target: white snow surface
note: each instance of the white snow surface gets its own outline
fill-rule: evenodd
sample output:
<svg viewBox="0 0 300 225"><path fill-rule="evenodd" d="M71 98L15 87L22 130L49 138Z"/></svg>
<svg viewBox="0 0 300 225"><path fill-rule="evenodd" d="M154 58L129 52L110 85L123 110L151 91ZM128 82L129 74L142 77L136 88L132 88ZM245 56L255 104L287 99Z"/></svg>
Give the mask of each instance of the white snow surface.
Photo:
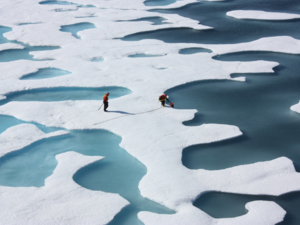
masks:
<svg viewBox="0 0 300 225"><path fill-rule="evenodd" d="M227 11L226 15L229 16L239 19L246 19L265 20L284 20L299 19L300 17L300 15L298 14L286 13L274 12L270 12L255 10L236 10L228 12Z"/></svg>
<svg viewBox="0 0 300 225"><path fill-rule="evenodd" d="M299 103L292 106L291 107L290 109L293 111L300 113L300 100Z"/></svg>
<svg viewBox="0 0 300 225"><path fill-rule="evenodd" d="M1 44L0 47L0 51L2 51L12 49L21 49L25 48L21 45L13 43L3 43L5 44Z"/></svg>
<svg viewBox="0 0 300 225"><path fill-rule="evenodd" d="M25 121L34 121L47 126L54 126L69 129L103 129L108 130L122 137L121 147L135 157L147 167L147 173L140 182L139 187L141 195L177 211L172 215L163 215L140 211L139 218L146 224L199 224L203 225L222 224L238 225L243 224L275 224L283 220L285 212L277 203L262 201L249 202L245 207L250 211L245 215L237 218L217 219L213 218L192 205L193 201L206 192L213 191L248 194L279 195L290 192L300 190L300 178L289 159L281 158L266 162L244 165L217 171L197 170L190 170L183 166L181 160L183 149L192 145L208 143L232 138L242 135L238 127L230 125L210 124L188 127L181 122L193 119L196 110L180 110L167 107L161 108L157 99L159 95L168 89L189 82L212 79L229 80L240 83L244 78L232 79L230 73L251 73L272 72L277 62L256 61L250 62L222 62L211 58L220 54L244 51L273 51L293 54L300 53L300 41L289 37L275 37L265 38L248 43L228 45L180 44L168 44L158 40L126 41L115 39L138 32L177 27L184 27L194 29L212 29L193 20L179 16L146 11L146 9L179 7L195 1L185 0L163 7L146 7L142 1L134 0L127 1L121 0L77 0L71 1L80 4L98 6L94 8L80 8L76 6L40 5L38 0L12 0L0 2L0 25L12 27L13 31L3 34L6 38L37 46L42 45L59 46L60 49L36 52L31 52L38 61L22 60L0 63L0 97L23 90L57 87L92 87L121 86L132 90L132 94L110 100L109 114L97 110L103 102L91 100L81 101L35 102L10 102L0 107L0 114L10 115ZM28 188L0 187L0 200L2 204L0 214L2 224L107 224L128 202L118 195L88 190L81 187L72 180L73 175L79 168L102 158L85 156L71 152L56 156L59 163L52 176L47 178L43 188ZM21 148L48 135L62 135L63 132L44 134L32 125L19 125L8 129L0 136L4 154ZM71 71L69 75L39 80L19 80L22 76L48 67ZM97 28L79 31L80 39L76 39L69 33L59 31L61 26L85 22L94 23ZM134 22L124 21L153 16L159 16L167 19L170 24L154 25L145 21ZM211 49L213 53L201 53L189 55L178 54L181 48L199 47ZM127 56L140 53L164 56L147 58L131 58ZM104 57L104 62L91 62L94 57ZM17 48L17 46L5 44L0 49ZM31 23L27 25L17 26L22 23Z"/></svg>
<svg viewBox="0 0 300 225"><path fill-rule="evenodd" d="M287 36L280 36L276 37L262 38L251 42L245 43L234 44L216 45L212 46L207 44L207 48L210 48L215 52L219 54L223 54L235 52L248 51L263 51L278 52L283 53L300 54L300 41L291 37ZM282 46L283 45L282 49L278 46ZM290 44L285 44L288 43Z"/></svg>

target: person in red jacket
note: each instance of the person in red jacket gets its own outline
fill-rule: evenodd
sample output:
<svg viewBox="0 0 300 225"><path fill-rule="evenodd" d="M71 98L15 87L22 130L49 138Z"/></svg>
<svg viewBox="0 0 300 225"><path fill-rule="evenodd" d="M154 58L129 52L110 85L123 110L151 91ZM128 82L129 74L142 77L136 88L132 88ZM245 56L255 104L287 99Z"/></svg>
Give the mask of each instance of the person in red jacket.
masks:
<svg viewBox="0 0 300 225"><path fill-rule="evenodd" d="M167 96L168 95L164 94L159 97L159 100L164 108L165 105L165 102L166 100L171 103L167 97Z"/></svg>
<svg viewBox="0 0 300 225"><path fill-rule="evenodd" d="M108 98L109 94L110 93L106 93L103 97L104 111L107 112L108 105L108 101L109 97Z"/></svg>

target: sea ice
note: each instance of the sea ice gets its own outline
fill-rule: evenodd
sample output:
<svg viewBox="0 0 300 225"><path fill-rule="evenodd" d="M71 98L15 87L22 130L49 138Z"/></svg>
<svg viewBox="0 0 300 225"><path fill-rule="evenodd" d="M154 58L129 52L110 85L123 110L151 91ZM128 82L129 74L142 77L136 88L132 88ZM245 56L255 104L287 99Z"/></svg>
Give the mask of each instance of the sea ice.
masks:
<svg viewBox="0 0 300 225"><path fill-rule="evenodd" d="M36 72L35 73L31 73L27 74L20 78L20 79L25 80L43 79L50 78L54 77L59 76L70 74L70 73L71 72L62 70L55 68L44 68L40 69Z"/></svg>
<svg viewBox="0 0 300 225"><path fill-rule="evenodd" d="M272 72L277 62L256 61L250 62L222 62L211 58L221 54L242 51L272 51L296 54L300 53L299 41L290 37L276 37L264 38L248 43L225 45L183 44L169 44L156 40L148 40L127 42L117 39L138 32L174 28L212 29L193 20L177 15L158 13L145 10L157 8L144 6L143 1L133 0L129 2L121 0L108 1L88 0L90 1L77 0L72 2L97 6L97 8L79 8L72 6L41 5L38 0L19 1L18 0L0 2L0 25L12 27L12 31L3 34L6 38L35 46L60 46L57 50L31 52L35 59L41 59L45 61L20 60L1 63L0 86L0 99L14 92L54 87L83 87L88 88L118 86L130 89L132 94L110 100L109 112L98 111L101 101L92 100L48 102L43 101L21 102L13 101L0 106L0 114L14 116L25 121L33 121L48 126L53 126L71 129L106 129L122 137L120 146L145 165L148 171L139 184L139 188L143 196L177 211L175 215L162 215L145 212L139 213L139 218L146 224L274 224L280 222L286 213L276 203L259 201L246 204L249 213L244 216L228 219L215 219L191 205L199 196L210 191L220 191L234 193L277 195L300 190L299 175L294 169L291 161L285 158L217 171L197 170L190 170L183 166L181 160L183 148L193 145L220 141L242 135L238 127L232 125L208 124L192 127L184 126L182 122L193 119L196 110L181 110L168 107L162 108L157 98L162 93L168 89L185 83L203 80L233 80L230 75L236 73ZM76 184L72 179L73 174L80 168L102 158L84 156L73 152L69 152L57 156L59 163L52 176L47 178L43 188L26 188L0 187L0 200L4 205L0 213L2 223L9 224L33 223L46 224L62 223L67 224L107 224L128 202L119 195L87 190ZM0 135L4 154L13 151L49 135L63 135L65 131L47 134L43 134L32 125L19 125L9 129ZM52 67L70 71L69 75L39 80L19 80L26 74L35 72L45 67ZM61 27L80 23L94 23L96 28L78 32L81 39L76 39L70 33L60 32ZM168 23L153 26L150 22L117 22L121 20L131 20L156 16L166 18ZM183 55L178 52L185 48L204 48L212 50L212 53ZM169 8L182 6L196 1L186 0L159 8ZM161 57L133 58L127 57L134 54L161 55ZM18 48L21 46L4 44L1 49ZM100 63L90 62L94 57L106 59ZM19 26L20 23L32 23L27 25ZM92 14L96 17L83 17Z"/></svg>
<svg viewBox="0 0 300 225"><path fill-rule="evenodd" d="M299 54L300 52L300 41L297 39L287 36L281 36L277 37L273 37L263 38L250 42L246 43L235 44L217 45L207 45L207 48L212 49L215 53L222 54L238 52L247 51L263 51L278 52L282 53ZM278 46L283 46L281 47Z"/></svg>
<svg viewBox="0 0 300 225"><path fill-rule="evenodd" d="M298 14L287 13L273 12L268 12L256 10L234 10L236 11L231 11L226 13L226 15L239 19L246 19L265 20L287 20L296 19L300 18L300 15Z"/></svg>

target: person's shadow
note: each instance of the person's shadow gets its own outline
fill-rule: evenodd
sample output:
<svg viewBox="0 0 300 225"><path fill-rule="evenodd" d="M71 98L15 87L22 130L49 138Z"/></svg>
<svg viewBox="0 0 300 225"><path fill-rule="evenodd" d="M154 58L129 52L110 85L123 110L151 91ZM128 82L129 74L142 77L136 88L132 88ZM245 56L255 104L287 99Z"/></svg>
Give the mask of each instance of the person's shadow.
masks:
<svg viewBox="0 0 300 225"><path fill-rule="evenodd" d="M121 111L109 111L107 110L108 113L117 113L124 114L133 115L135 114Z"/></svg>

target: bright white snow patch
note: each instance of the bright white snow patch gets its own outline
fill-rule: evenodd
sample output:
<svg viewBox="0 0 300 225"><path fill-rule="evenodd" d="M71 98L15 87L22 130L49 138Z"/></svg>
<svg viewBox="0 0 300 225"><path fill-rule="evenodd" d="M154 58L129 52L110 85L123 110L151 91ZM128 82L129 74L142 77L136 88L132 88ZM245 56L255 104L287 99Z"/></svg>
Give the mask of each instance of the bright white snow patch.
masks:
<svg viewBox="0 0 300 225"><path fill-rule="evenodd" d="M300 54L300 40L287 36L277 36L279 37L274 37L262 38L251 42L245 43L234 44L214 45L206 45L208 49L209 48L212 49L215 53L222 54L238 52L249 51L265 51L276 52L285 53L296 54Z"/></svg>
<svg viewBox="0 0 300 225"><path fill-rule="evenodd" d="M299 103L292 106L291 107L290 109L293 111L300 113L300 100Z"/></svg>
<svg viewBox="0 0 300 225"><path fill-rule="evenodd" d="M227 11L226 15L229 16L239 19L246 19L265 20L287 20L296 19L300 18L300 15L298 14L285 13L273 12L268 12L256 10L236 10L228 12Z"/></svg>

